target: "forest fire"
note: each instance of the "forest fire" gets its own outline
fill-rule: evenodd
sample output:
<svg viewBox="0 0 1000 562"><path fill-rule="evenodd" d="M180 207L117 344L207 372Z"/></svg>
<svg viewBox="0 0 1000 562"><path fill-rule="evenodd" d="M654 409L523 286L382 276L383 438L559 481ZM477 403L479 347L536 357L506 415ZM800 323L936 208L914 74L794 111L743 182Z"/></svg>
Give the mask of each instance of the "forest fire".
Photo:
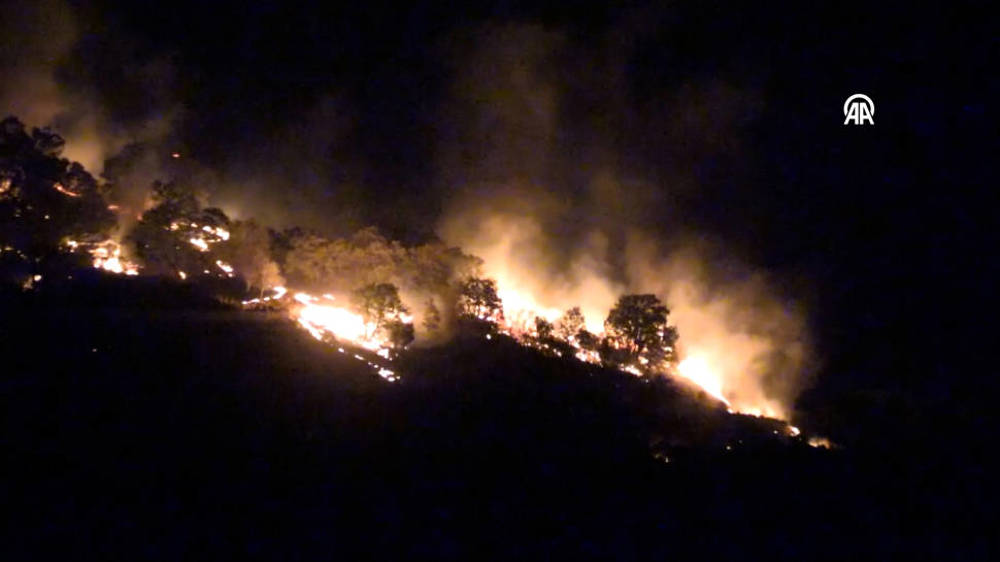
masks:
<svg viewBox="0 0 1000 562"><path fill-rule="evenodd" d="M285 297L288 291L284 286L273 287L271 296L243 301L244 306L252 307L276 302L278 306L285 306L296 323L318 341L337 346L339 353L346 353L343 345L355 346L371 352L384 360L392 361L392 352L399 347L374 323L365 321L364 317L346 308L334 305L335 297L329 294L325 294L319 297L303 292L296 292L291 299L294 304L287 304ZM365 362L376 371L378 375L390 382L394 382L399 379L395 372L375 362L355 353L354 358ZM402 315L401 320L412 323L412 317Z"/></svg>
<svg viewBox="0 0 1000 562"><path fill-rule="evenodd" d="M709 363L702 354L696 354L688 357L680 362L677 367L677 372L684 378L695 384L710 395L725 403L727 406L731 406L730 402L724 396L722 390L722 383L718 376L712 369Z"/></svg>
<svg viewBox="0 0 1000 562"><path fill-rule="evenodd" d="M590 364L607 363L596 343L603 341L619 352L625 349L621 343L604 330L594 333L587 331L588 324L582 315L570 322L559 309L542 306L532 293L509 287L498 288L494 285L496 304L492 307L485 302L475 301L470 310L477 319L496 324L498 333L507 334L522 343L561 357L565 355ZM328 293L318 296L297 290L287 299L288 290L283 286L270 288L271 296L242 301L245 306L255 306L268 303L281 309L286 309L297 324L314 338L325 343L354 346L372 352L387 360L394 351L406 346L392 341L391 334L378 325L377 321L368 320L351 305L341 305L334 296ZM693 384L726 405L732 412L780 418L779 412L765 404L735 403L726 396L726 389L710 354L699 348L675 364L654 369L649 357L638 356L618 366L623 371L638 376L654 373L677 376ZM121 245L112 239L91 246L87 251L93 256L93 266L108 272L136 276L140 270L137 265L123 258ZM199 232L186 239L198 253L211 253L214 245L229 239L231 233L227 229L194 223L170 223L169 230L179 235L183 232ZM213 263L225 277L235 277L241 273L226 261L214 258ZM400 309L394 318L404 325L412 325L414 317ZM396 380L396 374L379 365L380 375L390 380ZM73 252L81 245L71 239L67 244ZM177 274L183 281L189 279L189 273L178 270ZM663 336L663 329L656 333Z"/></svg>
<svg viewBox="0 0 1000 562"><path fill-rule="evenodd" d="M70 197L77 198L81 196L80 194L71 191L66 189L61 183L57 182L53 184L53 189L61 193Z"/></svg>
<svg viewBox="0 0 1000 562"><path fill-rule="evenodd" d="M92 264L94 268L103 270L112 273L134 276L139 274L139 266L123 257L121 244L114 240L109 239L95 244L82 244L76 240L68 239L63 243L70 252L74 252L82 246L86 246L85 250L93 257Z"/></svg>
<svg viewBox="0 0 1000 562"><path fill-rule="evenodd" d="M503 315L508 329L523 331L530 329L536 317L542 318L549 322L555 322L563 312L559 309L543 307L536 302L533 296L507 286L498 284L498 295L503 304Z"/></svg>
<svg viewBox="0 0 1000 562"><path fill-rule="evenodd" d="M294 228L279 232L249 220L233 220L217 207L206 207L197 184L186 180L154 181L145 207L135 222L123 221L126 214L108 206L96 180L51 154L38 152L39 142L25 133L19 123L9 122L9 141L63 171L59 177L24 183L14 171L4 172L1 195L11 223L24 231L10 241L22 240L32 230L54 232L55 252L88 253L92 267L120 275L162 275L202 286L221 299L289 314L296 324L320 342L389 360L416 340L440 343L456 335L490 339L506 337L547 354L614 368L647 380L665 376L684 378L736 412L783 418L782 402L764 394L752 362L772 348L750 333L727 330L723 324L732 314L728 303L700 302L674 290L692 267L669 271L635 266L661 263L651 252L638 252L620 272L631 281L612 281L607 266L594 256L574 256L556 272L545 242L542 224L525 219L507 221L487 213L474 222L489 243L475 244L475 236L458 234L452 247L439 240L410 246L387 238L372 227L342 239ZM4 256L30 264L32 248L5 244ZM29 197L31 189L60 192L60 197ZM396 378L392 372L372 363L382 377ZM658 285L648 281L666 279L674 285ZM736 304L732 308L745 313L750 307ZM76 216L76 222L52 218ZM593 238L595 252L604 246ZM242 300L256 291L258 299ZM128 229L115 234L116 226Z"/></svg>
<svg viewBox="0 0 1000 562"><path fill-rule="evenodd" d="M368 340L366 336L368 331L362 317L343 308L328 304L320 304L326 301L332 302L334 300L325 296L321 299L305 293L299 292L294 295L294 299L300 306L295 315L299 324L318 340L323 341L325 334L329 334L338 339L350 341L368 349L376 350L381 347L380 342Z"/></svg>
<svg viewBox="0 0 1000 562"><path fill-rule="evenodd" d="M100 244L90 251L94 259L93 265L96 268L102 269L114 273L129 275L138 275L138 265L129 261L122 257L122 249L120 244L112 240L108 240Z"/></svg>

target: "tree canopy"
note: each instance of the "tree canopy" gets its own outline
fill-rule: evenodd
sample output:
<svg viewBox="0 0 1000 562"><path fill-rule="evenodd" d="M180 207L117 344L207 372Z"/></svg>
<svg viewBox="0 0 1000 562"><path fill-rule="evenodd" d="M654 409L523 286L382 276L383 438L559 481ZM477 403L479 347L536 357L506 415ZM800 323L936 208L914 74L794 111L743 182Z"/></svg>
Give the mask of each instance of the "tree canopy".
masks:
<svg viewBox="0 0 1000 562"><path fill-rule="evenodd" d="M673 348L677 339L676 329L668 325L669 309L653 294L631 294L620 297L609 313L605 323L605 330L608 343L611 348L623 353L625 361L633 365L636 361L645 366L661 368L663 363L673 360Z"/></svg>
<svg viewBox="0 0 1000 562"><path fill-rule="evenodd" d="M363 318L370 331L366 336L370 337L379 332L390 322L402 322L403 316L408 313L408 309L404 305L399 295L398 290L395 285L388 283L378 283L362 286L351 293L351 305Z"/></svg>
<svg viewBox="0 0 1000 562"><path fill-rule="evenodd" d="M133 245L135 255L142 263L146 272L155 274L192 276L217 275L219 270L216 255L208 249L229 237L230 220L222 211L216 208L202 208L199 197L193 185L186 182L157 182L152 185L154 206L143 214L125 239Z"/></svg>
<svg viewBox="0 0 1000 562"><path fill-rule="evenodd" d="M555 335L561 339L568 341L576 337L579 332L585 328L585 320L579 307L573 307L565 312L556 322L554 329Z"/></svg>
<svg viewBox="0 0 1000 562"><path fill-rule="evenodd" d="M475 319L495 324L503 320L502 302L498 294L496 282L491 279L475 277L469 277L461 283L457 308L459 317L469 319Z"/></svg>
<svg viewBox="0 0 1000 562"><path fill-rule="evenodd" d="M67 240L94 242L108 238L116 223L115 214L108 208L103 187L80 164L61 157L64 140L52 131L34 128L28 133L21 122L13 117L8 117L0 122L0 248L5 254L34 265L68 254Z"/></svg>

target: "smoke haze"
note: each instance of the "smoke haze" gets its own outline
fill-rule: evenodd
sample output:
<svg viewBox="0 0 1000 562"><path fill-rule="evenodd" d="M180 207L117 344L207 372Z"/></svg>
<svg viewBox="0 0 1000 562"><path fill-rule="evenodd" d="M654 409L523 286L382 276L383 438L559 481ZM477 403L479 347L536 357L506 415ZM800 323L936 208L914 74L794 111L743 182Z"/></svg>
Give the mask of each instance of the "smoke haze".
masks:
<svg viewBox="0 0 1000 562"><path fill-rule="evenodd" d="M172 49L168 38L150 39L122 23L75 11L62 1L47 0L4 10L3 41L1 107L33 126L52 126L68 140L65 155L114 180L113 201L139 212L152 180L182 177L199 183L212 203L238 219L252 217L272 226L299 225L342 236L373 222L399 238L439 236L485 259L484 273L497 279L505 301L550 315L580 305L591 331L598 331L618 296L627 292L653 292L665 299L681 335L681 353L710 352L734 403L770 404L771 413L786 413L803 384L810 354L804 313L793 295L780 294L762 270L740 260L743 246L706 242L745 198L733 183L743 177L753 155L743 140L763 105L763 94L743 81L726 80L726 73L687 73L679 60L643 62L658 51L665 19L662 10L634 10L594 28L491 21L455 26L430 38L398 39L407 59L378 67L345 60L326 35L303 23L294 29L301 48L327 58L302 62L291 53L276 66L258 69L258 61L241 58L240 46L260 41L269 15L240 12L247 21L205 56L196 49ZM380 47L358 38L355 48L373 51ZM221 61L216 67L197 66L212 56Z"/></svg>
<svg viewBox="0 0 1000 562"><path fill-rule="evenodd" d="M698 185L691 167L709 153L728 156L733 167L742 160L740 117L757 110L755 96L739 94L734 87L716 81L663 92L664 109L653 113L660 121L631 123L628 85L603 62L614 59L620 44L608 39L609 52L573 48L568 37L536 26L510 25L478 29L471 44L465 41L444 120L456 139L443 139L438 148L440 179L454 193L438 228L444 238L485 259L484 273L497 279L505 302L553 314L580 305L590 331L601 332L603 320L619 296L627 292L651 292L665 299L672 312L670 318L681 334L681 355L704 355L723 380L723 391L737 409L785 417L805 381L808 348L803 311L785 295L777 295L763 275L729 255L723 268L713 263L720 248L711 248L686 220L680 205ZM653 151L675 166L641 166L642 154ZM648 146L649 131L661 127L656 146ZM651 178L671 178L662 184Z"/></svg>

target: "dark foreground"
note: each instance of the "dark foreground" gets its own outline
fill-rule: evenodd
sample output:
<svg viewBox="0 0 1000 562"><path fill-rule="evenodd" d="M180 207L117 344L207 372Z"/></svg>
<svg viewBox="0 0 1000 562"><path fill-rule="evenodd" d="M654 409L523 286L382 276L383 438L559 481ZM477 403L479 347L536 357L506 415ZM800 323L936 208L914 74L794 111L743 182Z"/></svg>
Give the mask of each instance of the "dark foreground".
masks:
<svg viewBox="0 0 1000 562"><path fill-rule="evenodd" d="M939 461L811 449L793 440L767 438L770 428L694 404L672 389L541 357L507 343L458 342L441 349L418 351L404 361L409 377L391 386L348 355L316 343L279 317L194 306L109 306L108 302L7 296L2 301L3 464L14 469L3 486L3 503L9 516L3 558L150 559L272 558L276 559L439 558L667 558L678 554L736 559L899 558L967 559L986 556L986 540L963 483L954 481ZM650 444L666 449L669 463L653 458Z"/></svg>

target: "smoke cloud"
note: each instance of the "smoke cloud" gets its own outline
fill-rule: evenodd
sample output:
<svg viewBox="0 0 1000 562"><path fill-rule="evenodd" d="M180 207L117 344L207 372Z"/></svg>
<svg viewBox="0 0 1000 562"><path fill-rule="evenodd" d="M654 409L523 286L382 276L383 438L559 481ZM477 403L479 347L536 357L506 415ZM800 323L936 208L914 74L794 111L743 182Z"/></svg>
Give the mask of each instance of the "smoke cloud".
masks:
<svg viewBox="0 0 1000 562"><path fill-rule="evenodd" d="M438 36L417 62L424 68L385 71L358 64L349 80L318 70L333 57L301 64L281 60L288 76L316 80L316 88L280 82L269 90L255 59L239 60L237 51L215 53L227 66L221 78L210 68L190 68L199 58L191 53L175 55L164 45L151 46L122 26L102 20L99 31L87 17L60 0L43 0L4 10L0 55L2 108L33 126L51 126L67 138L66 155L114 181L113 199L134 214L142 210L151 181L183 178L196 182L227 214L276 226L300 225L343 236L374 221L398 227L400 222L424 223L447 241L485 259L484 273L497 279L508 307L538 310L550 317L578 305L595 333L619 295L630 292L653 292L665 299L681 335L681 353L708 353L735 405L756 405L763 413L786 414L806 379L810 355L804 310L749 258L741 262L737 246L706 242L709 233L727 228L728 207L745 203L747 195L731 185L745 172L752 151L744 144L745 130L762 108L761 94L719 73L692 75L666 61L645 62L663 34L663 11L625 13L618 21L585 30L520 23L464 24ZM387 77L419 88L419 93L385 93L378 88ZM301 47L327 53L326 37L305 35ZM255 88L252 101L238 99L244 88Z"/></svg>
<svg viewBox="0 0 1000 562"><path fill-rule="evenodd" d="M120 169L114 185L113 200L135 212L141 211L141 204L152 180L161 176L165 166L137 147L167 143L180 112L173 98L173 66L163 57L140 58L135 54L137 41L118 29L97 36L84 17L67 3L59 0L41 0L37 2L19 2L3 8L4 17L0 24L0 36L4 37L0 51L0 112L16 116L29 126L51 128L66 139L63 157L79 162L96 175L101 174L107 160L113 157L132 158L142 151L141 165L131 165L127 171ZM123 149L132 146L132 151L122 156Z"/></svg>
<svg viewBox="0 0 1000 562"><path fill-rule="evenodd" d="M575 45L569 36L534 25L487 26L454 40L464 54L456 55L453 88L442 119L455 134L438 145L439 180L451 189L451 201L439 223L443 238L485 259L484 273L497 279L506 305L537 310L550 317L570 307L580 306L591 331L600 332L609 309L622 293L656 293L671 307L670 321L680 330L680 355L702 355L722 380L723 391L736 409L785 418L808 377L809 348L804 312L789 295L782 295L766 275L709 243L689 213L707 195L697 193L707 158L715 163L709 173L740 168L744 159L741 128L760 106L757 96L715 79L662 91L659 109L640 112L649 119L639 122L632 118L637 108L621 65L627 57L629 30L616 28L594 48Z"/></svg>

